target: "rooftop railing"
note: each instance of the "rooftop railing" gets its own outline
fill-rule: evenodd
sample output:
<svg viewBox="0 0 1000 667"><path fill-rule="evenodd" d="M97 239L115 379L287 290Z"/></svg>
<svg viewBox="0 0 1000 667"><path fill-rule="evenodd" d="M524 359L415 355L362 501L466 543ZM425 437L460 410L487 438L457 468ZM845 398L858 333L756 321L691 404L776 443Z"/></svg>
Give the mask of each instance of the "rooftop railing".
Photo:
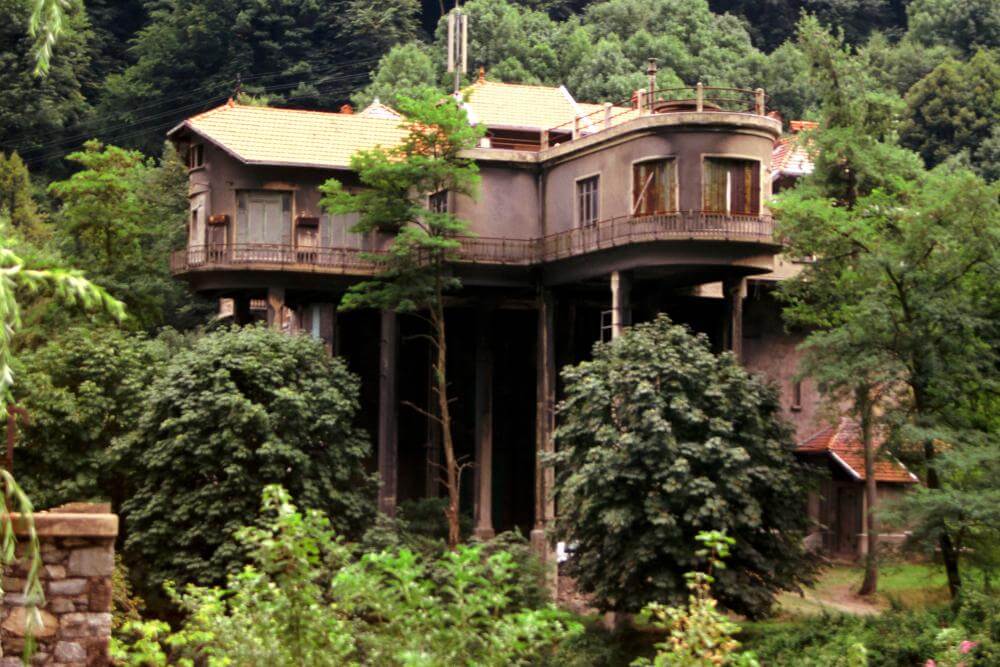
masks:
<svg viewBox="0 0 1000 667"><path fill-rule="evenodd" d="M541 140L542 148L548 148L550 135L569 134L572 139L593 134L612 127L626 120L646 115L692 111L697 112L719 112L744 113L764 116L767 112L767 96L762 88L750 89L705 86L700 83L692 87L636 90L632 97L618 103L605 103L602 108L587 114L581 114L571 120L543 131Z"/></svg>
<svg viewBox="0 0 1000 667"><path fill-rule="evenodd" d="M617 217L535 239L520 239L477 237L460 237L461 246L455 257L455 262L499 266L528 266L559 260L626 245L662 241L704 240L774 244L774 226L770 215L728 214L699 211L680 211ZM171 269L175 274L200 269L277 268L293 271L351 275L374 275L380 268L370 252L354 248L310 248L276 244L238 244L221 246L194 246L172 253Z"/></svg>

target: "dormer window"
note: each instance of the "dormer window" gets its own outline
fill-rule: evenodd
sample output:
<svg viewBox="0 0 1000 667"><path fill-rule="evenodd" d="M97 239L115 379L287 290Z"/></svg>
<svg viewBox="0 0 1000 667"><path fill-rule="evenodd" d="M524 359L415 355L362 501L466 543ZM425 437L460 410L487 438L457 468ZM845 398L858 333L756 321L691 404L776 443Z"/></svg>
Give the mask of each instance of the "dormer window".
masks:
<svg viewBox="0 0 1000 667"><path fill-rule="evenodd" d="M199 168L204 166L204 144L192 144L188 149L187 157L188 159L188 169L191 170Z"/></svg>
<svg viewBox="0 0 1000 667"><path fill-rule="evenodd" d="M754 160L719 158L704 159L703 178L703 208L704 212L732 215L758 215L760 207L760 163Z"/></svg>
<svg viewBox="0 0 1000 667"><path fill-rule="evenodd" d="M435 213L449 213L448 198L448 190L443 190L432 194L428 198L428 210Z"/></svg>

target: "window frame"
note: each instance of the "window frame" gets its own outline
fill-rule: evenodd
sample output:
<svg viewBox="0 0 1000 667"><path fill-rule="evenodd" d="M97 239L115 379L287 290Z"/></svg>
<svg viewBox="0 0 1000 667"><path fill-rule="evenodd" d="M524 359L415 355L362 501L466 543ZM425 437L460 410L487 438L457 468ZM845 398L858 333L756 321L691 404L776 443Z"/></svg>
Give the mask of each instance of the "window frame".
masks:
<svg viewBox="0 0 1000 667"><path fill-rule="evenodd" d="M436 213L451 213L452 211L450 191L446 189L427 194L426 210ZM435 201L443 201L443 209L435 208Z"/></svg>
<svg viewBox="0 0 1000 667"><path fill-rule="evenodd" d="M634 195L635 187L635 170L636 166L649 162L669 161L673 163L673 182L671 185L671 194L674 204L674 210L670 211L663 211L660 213L675 213L680 211L679 168L678 156L674 154L665 154L661 155L650 155L634 160L630 164L631 173L630 176L630 187L628 193L626 193L627 201L626 209L632 217L638 217L635 207ZM657 213L647 213L642 216L654 215Z"/></svg>
<svg viewBox="0 0 1000 667"><path fill-rule="evenodd" d="M187 168L189 172L205 168L205 145L202 141L197 143L191 143L188 147L186 159L187 164ZM195 158L197 155L197 161Z"/></svg>
<svg viewBox="0 0 1000 667"><path fill-rule="evenodd" d="M757 164L758 189L757 196L757 211L752 213L741 212L734 215L762 216L766 194L766 182L764 167L764 161L758 156L728 153L701 153L700 186L699 195L701 212L719 215L733 215L731 197L733 188L727 171L726 196L726 210L723 212L707 210L705 200L706 168L708 159L752 162Z"/></svg>
<svg viewBox="0 0 1000 667"><path fill-rule="evenodd" d="M596 226L600 222L603 205L601 190L601 172L595 172L578 177L574 179L573 209L573 219L575 228L587 228ZM582 218L582 214L581 201L582 197L581 186L587 181L594 181L595 185L593 197L596 211L592 219L585 222Z"/></svg>

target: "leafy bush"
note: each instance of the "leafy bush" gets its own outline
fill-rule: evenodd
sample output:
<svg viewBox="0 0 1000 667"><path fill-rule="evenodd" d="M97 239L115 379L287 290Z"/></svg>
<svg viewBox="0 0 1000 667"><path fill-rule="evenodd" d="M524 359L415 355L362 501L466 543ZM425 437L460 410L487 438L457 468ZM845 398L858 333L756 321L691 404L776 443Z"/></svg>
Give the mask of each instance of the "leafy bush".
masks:
<svg viewBox="0 0 1000 667"><path fill-rule="evenodd" d="M753 649L763 664L776 667L854 667L859 664L874 667L895 667L899 665L926 665L930 659L939 667L962 664L966 667L975 667L1000 664L1000 600L968 591L957 613L948 607L921 611L893 609L877 616L862 617L838 615L801 619L794 623L770 623L746 632L744 644ZM860 652L864 659L851 658Z"/></svg>
<svg viewBox="0 0 1000 667"><path fill-rule="evenodd" d="M793 458L791 432L781 420L776 392L740 367L730 354L715 356L706 340L664 317L633 327L613 343L595 345L593 360L563 370L566 397L559 409L558 452L553 459L556 467L560 536L574 547L569 566L581 589L592 594L600 607L634 612L651 602L675 603L683 599L686 587L683 573L697 569L695 535L704 530L723 530L736 540L728 569L719 573L714 590L722 605L747 615L765 614L778 590L792 589L807 581L815 565L803 552L802 540L807 526L801 470Z"/></svg>
<svg viewBox="0 0 1000 667"><path fill-rule="evenodd" d="M164 581L219 583L240 567L246 555L234 537L237 530L253 520L262 488L269 483L282 483L308 505L328 513L336 530L347 535L358 534L370 518L374 484L363 468L370 447L363 433L354 426L359 382L340 360L328 358L321 345L304 336L289 336L263 327L233 328L207 334L173 356L143 394L143 410L134 428L114 446L117 459L136 488L122 508L127 530L124 554L136 580L157 591Z"/></svg>
<svg viewBox="0 0 1000 667"><path fill-rule="evenodd" d="M512 602L517 567L512 556L501 550L487 556L482 545L462 546L430 560L406 549L381 551L354 558L351 548L336 538L328 519L319 511L299 512L281 487L269 486L264 491L263 510L271 518L265 527L238 530L236 538L251 555L252 564L229 579L228 589L189 586L182 592L170 591L188 617L178 632L172 634L160 623L128 623L113 641L113 657L125 665L200 664L266 665L306 667L325 665L513 665L537 663L559 641L579 631L566 614L550 606L535 610L518 609ZM444 573L443 581L436 581L436 572Z"/></svg>
<svg viewBox="0 0 1000 667"><path fill-rule="evenodd" d="M696 554L708 559L707 572L693 571L685 574L689 595L687 607L671 607L653 603L644 608L643 616L653 627L666 633L666 640L656 645L657 653L652 661L642 658L632 661L633 667L711 667L724 665L760 667L753 653L737 653L741 644L732 637L740 630L739 626L717 610L717 601L712 597L711 586L714 581L713 572L725 568L724 561L735 541L722 533L708 531L699 534L696 538L706 546Z"/></svg>

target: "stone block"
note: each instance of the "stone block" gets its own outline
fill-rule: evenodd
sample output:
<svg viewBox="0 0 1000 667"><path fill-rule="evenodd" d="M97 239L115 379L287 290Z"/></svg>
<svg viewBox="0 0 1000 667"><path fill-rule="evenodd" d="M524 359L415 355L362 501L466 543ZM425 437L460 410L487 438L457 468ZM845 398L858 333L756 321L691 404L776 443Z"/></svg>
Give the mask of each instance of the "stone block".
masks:
<svg viewBox="0 0 1000 667"><path fill-rule="evenodd" d="M61 636L66 639L71 639L85 637L110 637L111 625L111 613L89 613L75 612L66 614L59 620Z"/></svg>
<svg viewBox="0 0 1000 667"><path fill-rule="evenodd" d="M56 598L50 599L47 606L50 611L55 614L62 614L74 611L76 608L72 600L59 597L61 598Z"/></svg>
<svg viewBox="0 0 1000 667"><path fill-rule="evenodd" d="M27 611L25 607L14 607L0 627L14 637L24 637L26 631ZM32 627L35 638L46 638L54 636L60 625L60 621L54 615L43 609L37 609L42 625L36 624Z"/></svg>
<svg viewBox="0 0 1000 667"><path fill-rule="evenodd" d="M22 667L22 662L20 658L16 657L7 656L0 659L0 667Z"/></svg>
<svg viewBox="0 0 1000 667"><path fill-rule="evenodd" d="M52 596L73 596L85 593L87 586L88 580L84 578L72 578L68 579L54 580L48 583L48 594Z"/></svg>
<svg viewBox="0 0 1000 667"><path fill-rule="evenodd" d="M114 568L114 562L113 545L75 549L70 553L68 563L68 573L72 576L110 576Z"/></svg>
<svg viewBox="0 0 1000 667"><path fill-rule="evenodd" d="M4 576L1 583L4 591L7 592L19 591L23 590L26 582L24 578Z"/></svg>
<svg viewBox="0 0 1000 667"><path fill-rule="evenodd" d="M55 564L47 564L42 567L41 577L47 579L65 579L67 574L66 569L63 565Z"/></svg>
<svg viewBox="0 0 1000 667"><path fill-rule="evenodd" d="M53 655L57 662L82 662L87 660L87 653L83 646L74 642L61 641L56 644Z"/></svg>
<svg viewBox="0 0 1000 667"><path fill-rule="evenodd" d="M67 558L68 552L58 548L54 545L50 543L43 543L42 545L41 554L43 563L50 564L59 564L64 562Z"/></svg>
<svg viewBox="0 0 1000 667"><path fill-rule="evenodd" d="M89 611L94 612L106 612L111 610L112 600L112 584L110 578L93 578L89 580L87 593L89 601Z"/></svg>

